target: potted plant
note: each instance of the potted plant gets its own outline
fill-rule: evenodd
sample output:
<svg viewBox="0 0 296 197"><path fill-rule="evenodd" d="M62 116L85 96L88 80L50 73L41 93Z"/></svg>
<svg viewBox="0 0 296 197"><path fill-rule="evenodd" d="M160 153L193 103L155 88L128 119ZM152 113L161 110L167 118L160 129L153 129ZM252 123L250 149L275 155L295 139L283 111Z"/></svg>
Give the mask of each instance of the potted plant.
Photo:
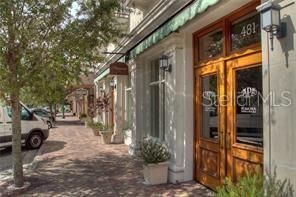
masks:
<svg viewBox="0 0 296 197"><path fill-rule="evenodd" d="M97 123L92 122L91 124L90 122L90 127L92 130L95 136L100 136L101 132L100 134L101 130L103 130L103 124L101 122L97 122Z"/></svg>
<svg viewBox="0 0 296 197"><path fill-rule="evenodd" d="M91 127L94 123L92 118L91 117L87 117L85 121L85 128L91 128Z"/></svg>
<svg viewBox="0 0 296 197"><path fill-rule="evenodd" d="M144 161L144 166L143 164L144 172L143 170L144 176L145 184L152 185L167 183L168 175L168 161L170 158L170 153L168 148L166 144L161 141L157 138L152 137L148 137L143 140L143 141L141 145L141 157L142 157Z"/></svg>
<svg viewBox="0 0 296 197"><path fill-rule="evenodd" d="M87 118L87 114L83 113L82 112L79 116L79 119L83 122L85 122Z"/></svg>
<svg viewBox="0 0 296 197"><path fill-rule="evenodd" d="M111 127L107 125L105 125L105 127L104 125L100 131L101 137L102 135L101 141L102 139L102 144L109 144L111 143L112 133L113 135L112 127Z"/></svg>

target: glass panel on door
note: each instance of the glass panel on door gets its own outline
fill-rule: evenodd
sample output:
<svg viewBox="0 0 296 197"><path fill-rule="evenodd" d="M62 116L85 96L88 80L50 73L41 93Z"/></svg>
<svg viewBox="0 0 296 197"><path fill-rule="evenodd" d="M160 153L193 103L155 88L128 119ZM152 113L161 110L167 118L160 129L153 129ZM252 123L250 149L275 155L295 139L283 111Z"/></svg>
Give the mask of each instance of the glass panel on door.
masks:
<svg viewBox="0 0 296 197"><path fill-rule="evenodd" d="M212 139L218 139L218 117L217 112L218 114L217 93L217 74L214 74L202 77L202 137Z"/></svg>
<svg viewBox="0 0 296 197"><path fill-rule="evenodd" d="M261 67L254 67L237 70L235 74L236 94L236 142L250 145L262 147L263 145L263 120L262 97L262 72Z"/></svg>

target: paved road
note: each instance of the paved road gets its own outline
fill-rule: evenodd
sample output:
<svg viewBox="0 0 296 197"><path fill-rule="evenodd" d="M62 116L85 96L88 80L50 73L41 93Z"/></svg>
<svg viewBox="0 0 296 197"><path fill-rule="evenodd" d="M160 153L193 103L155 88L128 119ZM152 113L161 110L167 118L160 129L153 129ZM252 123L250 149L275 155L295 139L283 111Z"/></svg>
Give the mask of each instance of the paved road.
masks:
<svg viewBox="0 0 296 197"><path fill-rule="evenodd" d="M5 149L0 149L0 174L3 171L10 169L11 169L12 161L11 152L11 148L3 148ZM31 163L36 155L36 154L38 150L31 150L24 147L23 148L22 154L23 156L23 164L27 164Z"/></svg>
<svg viewBox="0 0 296 197"><path fill-rule="evenodd" d="M181 184L167 184L155 186L148 186L143 184L142 161L132 157L128 153L128 147L125 145L107 145L101 144L100 137L94 136L91 130L86 128L80 124L78 120L73 117L67 117L66 120L60 121L58 128L52 129L49 138L45 143L41 154L38 158L39 162L35 171L31 174L26 176L26 180L32 184L28 191L22 193L20 196L37 197L50 197L55 196L60 197L71 197L92 196L99 197L140 196L198 196L200 197L212 195L209 190L193 181ZM0 184L0 197L1 191L7 186Z"/></svg>

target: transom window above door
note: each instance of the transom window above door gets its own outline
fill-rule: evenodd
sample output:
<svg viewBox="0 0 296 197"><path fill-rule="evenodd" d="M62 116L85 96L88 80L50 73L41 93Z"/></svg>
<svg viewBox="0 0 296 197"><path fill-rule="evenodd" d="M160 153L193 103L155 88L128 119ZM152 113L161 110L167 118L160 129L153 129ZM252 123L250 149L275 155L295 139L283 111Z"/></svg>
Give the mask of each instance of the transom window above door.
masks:
<svg viewBox="0 0 296 197"><path fill-rule="evenodd" d="M261 49L261 38L260 19L260 15L256 11L256 1L253 5L249 5L240 12L236 12L227 16L223 18L219 21L207 27L203 30L199 30L198 32L193 34L194 39L194 63L196 67L202 63L218 59L222 57L227 57L231 55L252 48L257 49Z"/></svg>
<svg viewBox="0 0 296 197"><path fill-rule="evenodd" d="M223 34L222 29L217 29L205 35L200 38L198 44L199 52L199 56L200 60L203 60L213 58L219 56L221 56L223 51Z"/></svg>
<svg viewBox="0 0 296 197"><path fill-rule="evenodd" d="M239 19L234 21L231 25L231 51L233 51L241 49L260 42L261 40L260 18L260 14L256 12L248 15Z"/></svg>

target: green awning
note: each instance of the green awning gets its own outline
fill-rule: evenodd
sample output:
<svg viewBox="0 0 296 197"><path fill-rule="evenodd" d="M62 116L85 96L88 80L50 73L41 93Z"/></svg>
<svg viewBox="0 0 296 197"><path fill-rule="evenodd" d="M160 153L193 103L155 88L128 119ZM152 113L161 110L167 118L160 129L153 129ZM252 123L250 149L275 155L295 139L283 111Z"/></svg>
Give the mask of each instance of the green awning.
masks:
<svg viewBox="0 0 296 197"><path fill-rule="evenodd" d="M216 4L219 0L197 0L187 7L180 13L175 16L170 20L149 36L140 43L134 48L131 50L129 55L132 59L138 55L148 48L160 41L166 37L173 32L177 30L199 14L205 11L208 7Z"/></svg>

